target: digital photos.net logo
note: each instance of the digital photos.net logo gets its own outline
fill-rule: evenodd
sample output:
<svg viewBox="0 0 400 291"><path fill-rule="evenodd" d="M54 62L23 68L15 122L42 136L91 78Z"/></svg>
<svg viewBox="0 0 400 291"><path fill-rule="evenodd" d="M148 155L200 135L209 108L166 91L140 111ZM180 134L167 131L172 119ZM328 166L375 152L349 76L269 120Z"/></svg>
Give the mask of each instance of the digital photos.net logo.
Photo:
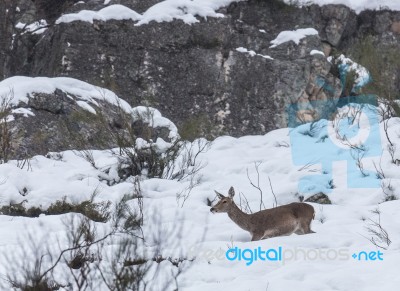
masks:
<svg viewBox="0 0 400 291"><path fill-rule="evenodd" d="M363 159L381 156L382 151L379 122L380 118L376 97L368 95L362 95L342 98L338 100L317 101L292 104L287 108L288 124L290 131L290 142L293 162L295 166L321 165L321 173L308 175L300 179L298 189L300 193L320 192L327 193L332 192L333 170L333 162L347 161L347 188L380 188L380 183L375 171L364 169L363 164ZM326 119L306 123L307 119L302 119L305 113L314 112L316 108ZM339 105L345 100L346 104Z"/></svg>
<svg viewBox="0 0 400 291"><path fill-rule="evenodd" d="M300 260L305 261L344 261L352 259L358 261L384 261L384 254L380 251L365 251L351 252L348 248L334 249L311 249L293 248L284 249L281 247L266 249L259 247L252 249L249 248L243 249L235 247L226 251L225 256L228 261L244 261L247 267L258 261L261 262L265 261L278 262L284 264L290 261L296 261Z"/></svg>
<svg viewBox="0 0 400 291"><path fill-rule="evenodd" d="M290 248L279 246L266 249L260 246L253 248L249 248L231 247L225 251L221 249L216 250L207 248L203 249L192 246L189 250L188 256L198 259L204 259L208 261L215 260L222 261L227 260L231 262L242 262L246 266L250 266L257 262L272 262L283 265L289 262L296 261L348 261L350 260L360 262L380 262L384 260L384 253L379 250L359 250L355 251L345 247L341 248L322 248L316 249L312 248L308 249L298 247Z"/></svg>

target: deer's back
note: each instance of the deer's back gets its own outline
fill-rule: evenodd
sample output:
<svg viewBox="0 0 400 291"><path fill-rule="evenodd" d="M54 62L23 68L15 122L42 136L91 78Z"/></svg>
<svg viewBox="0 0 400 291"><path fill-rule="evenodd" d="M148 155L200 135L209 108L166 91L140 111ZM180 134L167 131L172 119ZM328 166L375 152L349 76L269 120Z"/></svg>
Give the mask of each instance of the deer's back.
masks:
<svg viewBox="0 0 400 291"><path fill-rule="evenodd" d="M313 219L314 213L314 209L311 205L304 203L297 202L285 205L284 205L269 209L267 209L251 214L251 223L254 225L262 225L266 227L275 225L290 224L302 219L309 220Z"/></svg>
<svg viewBox="0 0 400 291"><path fill-rule="evenodd" d="M296 202L285 205L279 207L285 207L289 209L296 218L313 218L315 212L313 206L310 205L306 203L300 202Z"/></svg>

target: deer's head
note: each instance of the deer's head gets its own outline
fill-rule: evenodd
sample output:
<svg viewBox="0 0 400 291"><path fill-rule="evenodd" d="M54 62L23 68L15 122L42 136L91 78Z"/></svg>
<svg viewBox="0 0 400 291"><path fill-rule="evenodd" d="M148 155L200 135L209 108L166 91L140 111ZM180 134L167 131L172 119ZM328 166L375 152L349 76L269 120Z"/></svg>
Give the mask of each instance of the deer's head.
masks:
<svg viewBox="0 0 400 291"><path fill-rule="evenodd" d="M218 198L220 199L217 204L210 209L211 212L214 213L221 213L228 212L229 210L234 204L233 198L235 194L233 186L232 188L231 186L228 193L228 197L227 197L216 191L214 192L216 193Z"/></svg>

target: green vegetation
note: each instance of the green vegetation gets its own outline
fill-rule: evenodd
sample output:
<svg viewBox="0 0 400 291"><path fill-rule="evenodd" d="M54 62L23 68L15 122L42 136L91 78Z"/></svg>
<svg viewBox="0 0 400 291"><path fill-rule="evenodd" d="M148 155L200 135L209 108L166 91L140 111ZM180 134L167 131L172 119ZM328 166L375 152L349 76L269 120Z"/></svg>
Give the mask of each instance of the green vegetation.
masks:
<svg viewBox="0 0 400 291"><path fill-rule="evenodd" d="M72 212L81 214L85 216L91 220L97 222L106 222L109 218L110 214L108 210L111 203L103 201L104 202L94 203L93 201L89 200L84 201L78 204L70 203L66 201L66 196L61 200L59 200L52 204L50 206L44 214L51 215L56 215L68 213Z"/></svg>
<svg viewBox="0 0 400 291"><path fill-rule="evenodd" d="M4 215L15 216L33 217L37 217L42 214L49 215L56 215L70 213L79 213L85 216L91 220L97 222L106 222L109 218L110 214L109 213L110 202L105 202L95 203L89 199L78 204L72 203L66 201L66 196L61 200L59 200L50 205L48 209L44 210L38 207L25 208L24 205L25 199L22 203L6 205L0 208L0 213Z"/></svg>
<svg viewBox="0 0 400 291"><path fill-rule="evenodd" d="M192 141L200 137L204 137L207 139L212 139L212 133L213 126L209 118L206 114L196 116L186 119L180 127L179 132L182 139L185 140Z"/></svg>
<svg viewBox="0 0 400 291"><path fill-rule="evenodd" d="M400 99L400 93L396 87L397 78L399 78L398 73L398 69L400 66L400 51L397 46L391 45L385 46L384 50L376 42L372 36L367 36L354 45L350 53L351 58L358 63L368 69L371 75L372 79L370 83L363 87L360 93L367 94L373 94L390 102L399 117L400 113L400 109L398 105L392 101Z"/></svg>
<svg viewBox="0 0 400 291"><path fill-rule="evenodd" d="M356 79L357 79L357 75L355 71L353 70L349 70L346 75L343 81L343 85L342 92L341 96L351 96L353 92Z"/></svg>

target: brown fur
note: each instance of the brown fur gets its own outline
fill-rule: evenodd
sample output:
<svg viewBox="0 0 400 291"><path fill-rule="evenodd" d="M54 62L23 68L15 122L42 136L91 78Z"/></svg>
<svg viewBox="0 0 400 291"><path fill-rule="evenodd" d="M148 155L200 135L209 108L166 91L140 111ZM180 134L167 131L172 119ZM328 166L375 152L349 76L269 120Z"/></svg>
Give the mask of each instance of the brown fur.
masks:
<svg viewBox="0 0 400 291"><path fill-rule="evenodd" d="M227 213L231 220L244 230L250 232L253 241L279 236L289 235L295 233L300 235L304 234L313 233L310 227L311 222L314 217L314 209L311 205L304 203L293 203L277 207L271 209L267 209L251 214L247 214L240 210L233 201L234 191L232 186L229 191L229 196L227 197L217 192L216 192L220 200L215 206L209 210L213 213Z"/></svg>
<svg viewBox="0 0 400 291"><path fill-rule="evenodd" d="M398 20L397 22L393 22L391 26L391 31L397 34L400 34L400 23Z"/></svg>

